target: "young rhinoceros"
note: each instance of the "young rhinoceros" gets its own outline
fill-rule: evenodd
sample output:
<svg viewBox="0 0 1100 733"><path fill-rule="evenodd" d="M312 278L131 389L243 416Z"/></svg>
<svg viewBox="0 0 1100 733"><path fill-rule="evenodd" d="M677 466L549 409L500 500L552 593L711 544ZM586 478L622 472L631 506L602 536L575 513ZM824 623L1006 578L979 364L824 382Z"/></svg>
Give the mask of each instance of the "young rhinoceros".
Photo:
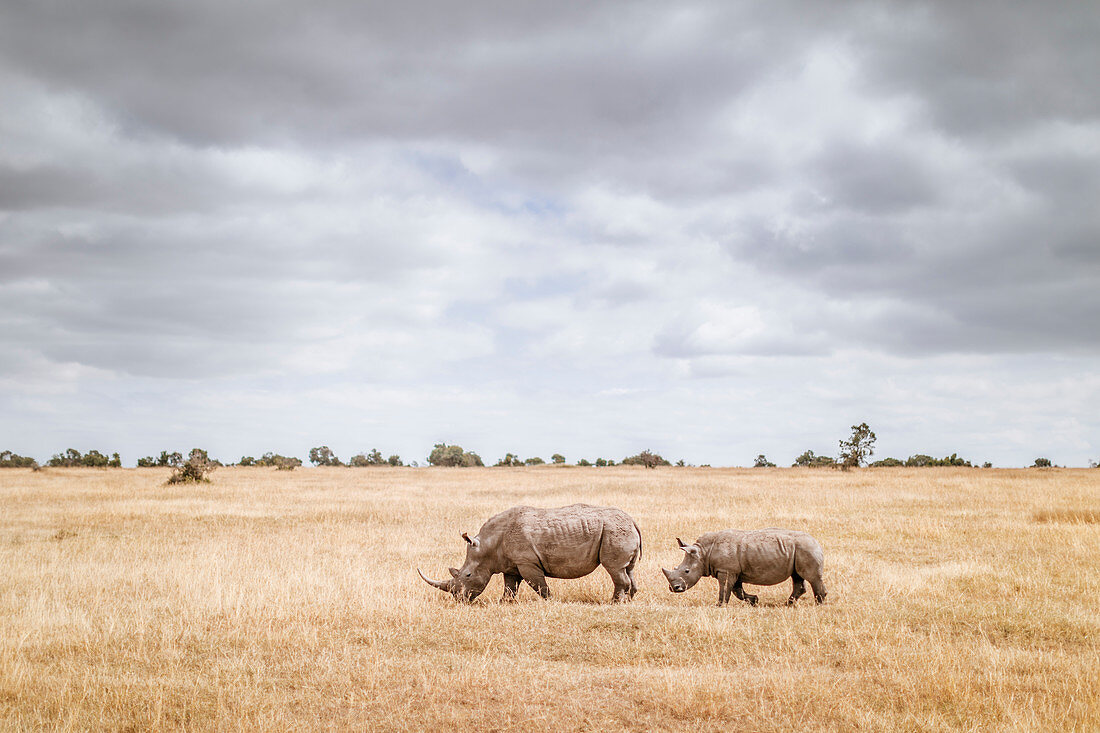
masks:
<svg viewBox="0 0 1100 733"><path fill-rule="evenodd" d="M817 603L823 603L827 593L822 577L824 565L823 551L819 543L806 532L770 528L750 531L728 530L703 534L693 545L686 545L677 537L677 543L685 554L682 563L673 570L662 569L672 592L683 592L695 585L702 576L716 577L719 584L719 607L728 602L731 592L739 599L755 605L759 597L744 592L741 584L774 585L792 577L793 581L792 592L786 603L792 604L805 592L804 581L810 582Z"/></svg>
<svg viewBox="0 0 1100 733"><path fill-rule="evenodd" d="M637 591L633 575L634 566L641 557L641 533L632 518L617 508L576 504L560 508L514 507L490 518L472 539L464 532L461 536L467 543L465 564L459 569L449 568L452 579L444 581L431 580L418 570L422 578L432 586L451 593L457 600L471 601L482 592L493 574L503 573L505 584L503 600L513 600L521 580L527 581L543 598L551 597L546 578L574 579L587 575L602 564L614 582L613 602L631 600Z"/></svg>

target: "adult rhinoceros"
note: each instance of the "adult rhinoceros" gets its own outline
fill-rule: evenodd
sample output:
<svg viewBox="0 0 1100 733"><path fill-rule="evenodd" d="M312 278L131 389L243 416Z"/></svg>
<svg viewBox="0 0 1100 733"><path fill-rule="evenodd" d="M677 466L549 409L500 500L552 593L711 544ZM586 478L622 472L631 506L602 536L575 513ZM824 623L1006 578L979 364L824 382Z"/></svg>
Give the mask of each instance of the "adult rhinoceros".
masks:
<svg viewBox="0 0 1100 733"><path fill-rule="evenodd" d="M559 508L514 507L489 518L473 539L463 532L461 536L467 543L465 562L461 568L450 568L451 579L442 582L430 579L417 569L421 577L432 586L451 593L458 600L469 601L481 594L493 574L504 573L504 600L514 599L521 580L527 581L543 598L551 597L546 578L570 579L585 576L602 564L614 582L613 601L629 601L637 591L632 571L641 556L642 544L640 531L631 517L618 508L575 504Z"/></svg>
<svg viewBox="0 0 1100 733"><path fill-rule="evenodd" d="M822 548L815 538L804 532L771 528L747 531L733 529L703 534L693 545L686 545L677 537L677 543L685 554L682 563L673 570L662 569L672 592L684 592L705 576L716 577L719 583L719 607L729 601L730 593L754 606L758 596L744 593L741 584L772 585L793 578L792 592L787 605L793 604L805 591L804 580L810 583L817 603L823 603L827 594L823 579L824 560Z"/></svg>

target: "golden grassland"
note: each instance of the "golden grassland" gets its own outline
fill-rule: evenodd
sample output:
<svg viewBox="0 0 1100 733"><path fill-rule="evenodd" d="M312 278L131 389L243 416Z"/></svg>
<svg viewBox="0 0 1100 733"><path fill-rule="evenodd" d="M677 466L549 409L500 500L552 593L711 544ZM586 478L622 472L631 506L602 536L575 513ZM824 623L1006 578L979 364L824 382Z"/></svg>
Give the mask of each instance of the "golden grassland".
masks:
<svg viewBox="0 0 1100 733"><path fill-rule="evenodd" d="M1 729L396 730L605 730L1100 730L1100 470L866 469L845 473L823 469L545 468L510 469L219 469L207 485L165 486L166 469L0 471L0 725ZM460 531L475 532L487 517L516 503L557 506L578 501L619 506L636 518L645 541L635 602L611 605L611 581L602 569L579 581L550 580L554 599L542 602L526 585L513 605L502 603L499 575L477 602L465 607L419 580L415 567L439 578L465 554ZM658 568L680 562L673 541L723 527L803 528L824 545L829 602L817 608L808 593L793 609L784 606L790 583L760 590L761 605L716 607L716 582L708 578L687 594L671 595Z"/></svg>

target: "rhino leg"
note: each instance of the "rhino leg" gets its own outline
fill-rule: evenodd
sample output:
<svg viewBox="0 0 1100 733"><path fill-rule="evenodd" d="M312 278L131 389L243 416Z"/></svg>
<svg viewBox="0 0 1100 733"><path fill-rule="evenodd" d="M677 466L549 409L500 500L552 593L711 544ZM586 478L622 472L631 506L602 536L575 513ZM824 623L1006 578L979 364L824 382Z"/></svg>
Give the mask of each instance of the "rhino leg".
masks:
<svg viewBox="0 0 1100 733"><path fill-rule="evenodd" d="M787 605L793 605L797 600L801 596L805 593L805 586L804 579L794 571L792 574L792 581L793 581L791 594L787 601Z"/></svg>
<svg viewBox="0 0 1100 733"><path fill-rule="evenodd" d="M550 589L546 581L543 571L535 565L520 565L518 568L523 580L527 582L543 599L550 599Z"/></svg>
<svg viewBox="0 0 1100 733"><path fill-rule="evenodd" d="M812 587L816 603L820 604L824 603L827 595L827 590L821 578L820 577L810 580L811 587Z"/></svg>
<svg viewBox="0 0 1100 733"><path fill-rule="evenodd" d="M504 576L504 591L502 600L507 601L514 601L520 584L523 579L521 575L506 574Z"/></svg>
<svg viewBox="0 0 1100 733"><path fill-rule="evenodd" d="M632 594L631 590L633 583L632 579L628 570L624 569L616 571L608 571L614 583L613 602L623 602L631 600Z"/></svg>
<svg viewBox="0 0 1100 733"><path fill-rule="evenodd" d="M739 577L733 586L733 593L739 600L746 601L753 606L757 605L758 596L745 593L743 590L742 582Z"/></svg>
<svg viewBox="0 0 1100 733"><path fill-rule="evenodd" d="M728 572L719 570L716 576L718 580L719 590L718 606L722 606L728 603L734 585Z"/></svg>

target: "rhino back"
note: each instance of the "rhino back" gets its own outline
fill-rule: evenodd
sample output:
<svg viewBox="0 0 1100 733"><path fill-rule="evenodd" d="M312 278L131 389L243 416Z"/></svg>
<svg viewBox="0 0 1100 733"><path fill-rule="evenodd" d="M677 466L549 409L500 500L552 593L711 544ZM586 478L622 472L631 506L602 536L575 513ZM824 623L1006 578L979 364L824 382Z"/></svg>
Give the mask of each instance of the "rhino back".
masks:
<svg viewBox="0 0 1100 733"><path fill-rule="evenodd" d="M794 567L796 558L811 557L820 565L821 549L813 537L804 532L774 528L747 531L731 529L704 534L697 541L706 551L710 575L722 570L739 576L743 582L755 585L773 585L789 578Z"/></svg>
<svg viewBox="0 0 1100 733"><path fill-rule="evenodd" d="M626 513L614 508L577 504L566 507L556 508L515 507L509 524L502 528L501 549L504 556L512 563L536 562L548 577L574 578L589 574L599 565L601 544L606 535L622 536L637 535L633 522Z"/></svg>

